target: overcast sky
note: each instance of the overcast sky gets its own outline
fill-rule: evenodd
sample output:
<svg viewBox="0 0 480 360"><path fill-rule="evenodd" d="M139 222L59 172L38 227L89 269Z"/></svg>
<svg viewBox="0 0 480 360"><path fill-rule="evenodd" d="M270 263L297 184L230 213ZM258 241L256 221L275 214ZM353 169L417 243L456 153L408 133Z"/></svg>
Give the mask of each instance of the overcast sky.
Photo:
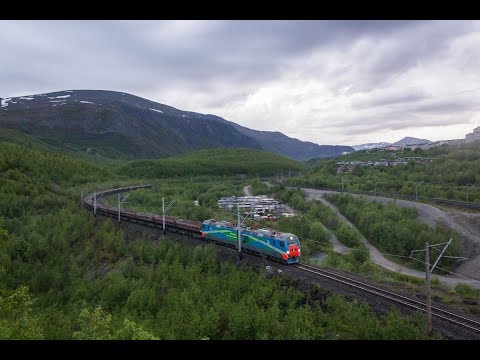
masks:
<svg viewBox="0 0 480 360"><path fill-rule="evenodd" d="M126 92L185 110L217 115L253 129L280 131L291 137L323 144L340 144L351 145L369 142L395 141L405 136L411 136L436 140L462 138L480 123L480 21L233 21L0 21L0 98L72 89L102 89Z"/></svg>

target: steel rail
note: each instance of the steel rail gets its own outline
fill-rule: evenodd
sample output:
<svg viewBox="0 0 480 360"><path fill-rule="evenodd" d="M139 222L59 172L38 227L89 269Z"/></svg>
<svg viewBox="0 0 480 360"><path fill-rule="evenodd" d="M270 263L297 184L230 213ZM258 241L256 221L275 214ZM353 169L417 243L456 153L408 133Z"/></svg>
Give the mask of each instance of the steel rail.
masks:
<svg viewBox="0 0 480 360"><path fill-rule="evenodd" d="M426 312L426 304L422 302L375 286L322 269L308 265L300 264L295 267L307 272L316 274L334 281L339 282L374 295L382 297L405 306L425 312ZM476 320L453 313L437 307L432 306L432 315L440 319L453 323L457 325L480 333L480 322Z"/></svg>

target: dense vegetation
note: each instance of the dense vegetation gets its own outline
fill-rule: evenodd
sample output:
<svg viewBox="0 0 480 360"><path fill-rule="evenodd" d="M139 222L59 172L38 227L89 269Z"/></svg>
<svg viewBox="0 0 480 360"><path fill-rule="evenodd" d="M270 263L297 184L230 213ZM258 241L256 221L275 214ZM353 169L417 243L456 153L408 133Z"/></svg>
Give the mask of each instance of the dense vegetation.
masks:
<svg viewBox="0 0 480 360"><path fill-rule="evenodd" d="M258 269L238 269L229 262L220 263L216 256L216 248L200 243L196 246L182 246L166 239L155 240L131 236L115 226L112 220L94 219L90 213L79 209L79 189L106 188L123 184L147 182L151 180L115 176L111 167L95 165L77 159L30 150L24 147L0 142L0 328L0 339L229 339L295 339L299 338L312 339L403 339L424 338L422 317L406 318L395 311L378 318L366 304L327 294L316 302L280 278L268 278ZM191 200L208 191L201 184L189 194L185 189L191 179L176 180L169 183L171 194L159 185L168 198ZM233 183L233 187L212 183L216 195L238 190L242 183ZM208 208L212 199L199 199ZM186 209L186 204L178 206L177 210Z"/></svg>
<svg viewBox="0 0 480 360"><path fill-rule="evenodd" d="M459 146L452 146L444 145L426 150L419 149L400 152L393 152L382 150L376 150L360 151L333 159L312 161L310 165L315 164L310 170L299 177L289 179L288 183L309 186L336 188L341 188L343 179L345 189L354 190L374 191L377 182L377 191L413 195L418 191L418 195L422 196L461 200L468 201L480 202L480 141ZM407 165L387 166L356 166L352 172L337 172L339 167L335 162L359 160L366 161L401 159L407 157L417 157L421 159L409 160Z"/></svg>
<svg viewBox="0 0 480 360"><path fill-rule="evenodd" d="M273 154L257 150L247 149L212 149L208 150L203 150L158 160L144 160L131 162L120 168L119 172L128 176L156 178L169 176L224 175L237 175L242 174L256 176L262 176L266 175L271 176L276 172L284 171L284 172L301 170L303 166L301 163Z"/></svg>
<svg viewBox="0 0 480 360"><path fill-rule="evenodd" d="M347 271L356 272L378 281L399 282L417 284L422 280L385 270L369 260L369 251L361 240L361 235L357 229L348 226L339 221L337 212L317 200L305 200L304 194L299 190L294 188L288 189L278 184L269 188L258 181L253 181L255 192L261 192L268 193L297 209L297 216L290 218L281 218L277 223L270 223L260 222L267 226L274 227L282 231L294 232L300 238L302 245L302 261L309 261L320 266L332 267ZM439 225L434 229L416 220L416 214L414 209L397 207L393 202L387 206L377 203L372 203L346 195L329 197L330 202L336 203L341 213L346 214L366 238L382 252L397 255L409 257L411 250L421 249L427 239L430 244L448 241L452 237L453 241L446 254L456 256L461 255L463 250L458 238L458 234L443 225ZM334 251L329 244L333 235L345 245L353 249L344 255ZM413 268L423 269L423 265L418 261L395 257L390 257L392 261L399 262ZM443 259L439 263L440 267L447 269L451 267L451 260ZM327 255L320 262L316 256L319 252ZM421 256L417 256L417 260L421 260ZM460 287L459 293L464 289Z"/></svg>
<svg viewBox="0 0 480 360"><path fill-rule="evenodd" d="M459 234L451 230L445 224L440 224L433 228L416 220L417 215L416 209L401 207L392 202L387 205L377 202L370 202L361 198L356 198L351 195L339 194L331 194L326 197L338 207L340 212L348 217L368 240L382 252L410 257L411 251L424 248L426 240L431 244L444 243L452 238L452 243L446 251L444 255L457 256L462 255L462 248L459 238ZM448 267L452 264L450 259L442 258L438 264L441 267ZM423 264L414 262L410 265L423 270Z"/></svg>

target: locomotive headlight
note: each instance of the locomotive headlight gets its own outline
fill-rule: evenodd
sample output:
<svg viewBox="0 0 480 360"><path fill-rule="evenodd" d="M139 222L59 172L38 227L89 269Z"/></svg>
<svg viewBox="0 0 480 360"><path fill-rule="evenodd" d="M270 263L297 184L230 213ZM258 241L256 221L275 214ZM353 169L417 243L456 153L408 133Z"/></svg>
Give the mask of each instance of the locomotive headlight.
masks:
<svg viewBox="0 0 480 360"><path fill-rule="evenodd" d="M290 252L287 250L286 254L289 255L290 255Z"/></svg>

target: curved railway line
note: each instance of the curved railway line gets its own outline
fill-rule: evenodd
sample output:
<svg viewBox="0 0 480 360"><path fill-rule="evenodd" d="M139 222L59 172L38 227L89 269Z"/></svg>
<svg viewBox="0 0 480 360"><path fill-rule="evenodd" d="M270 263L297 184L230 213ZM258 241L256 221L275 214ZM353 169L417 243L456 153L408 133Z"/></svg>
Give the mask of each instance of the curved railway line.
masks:
<svg viewBox="0 0 480 360"><path fill-rule="evenodd" d="M391 301L395 303L415 310L426 311L426 303L365 283L331 271L303 264L298 265L291 265L305 272L337 282L341 283L370 294ZM83 200L83 206L97 214L114 218L118 218L118 208L102 204L97 201L99 198L141 188L148 188L152 185L139 185L107 190L87 195ZM165 216L165 230L172 232L187 235L197 238L202 239L200 222L173 218L169 216ZM437 318L475 332L480 334L480 321L465 317L437 307L432 306L432 315ZM163 217L160 215L141 212L137 212L125 209L120 211L120 220L132 222L142 225L161 229L163 225ZM250 252L257 256L261 254Z"/></svg>

